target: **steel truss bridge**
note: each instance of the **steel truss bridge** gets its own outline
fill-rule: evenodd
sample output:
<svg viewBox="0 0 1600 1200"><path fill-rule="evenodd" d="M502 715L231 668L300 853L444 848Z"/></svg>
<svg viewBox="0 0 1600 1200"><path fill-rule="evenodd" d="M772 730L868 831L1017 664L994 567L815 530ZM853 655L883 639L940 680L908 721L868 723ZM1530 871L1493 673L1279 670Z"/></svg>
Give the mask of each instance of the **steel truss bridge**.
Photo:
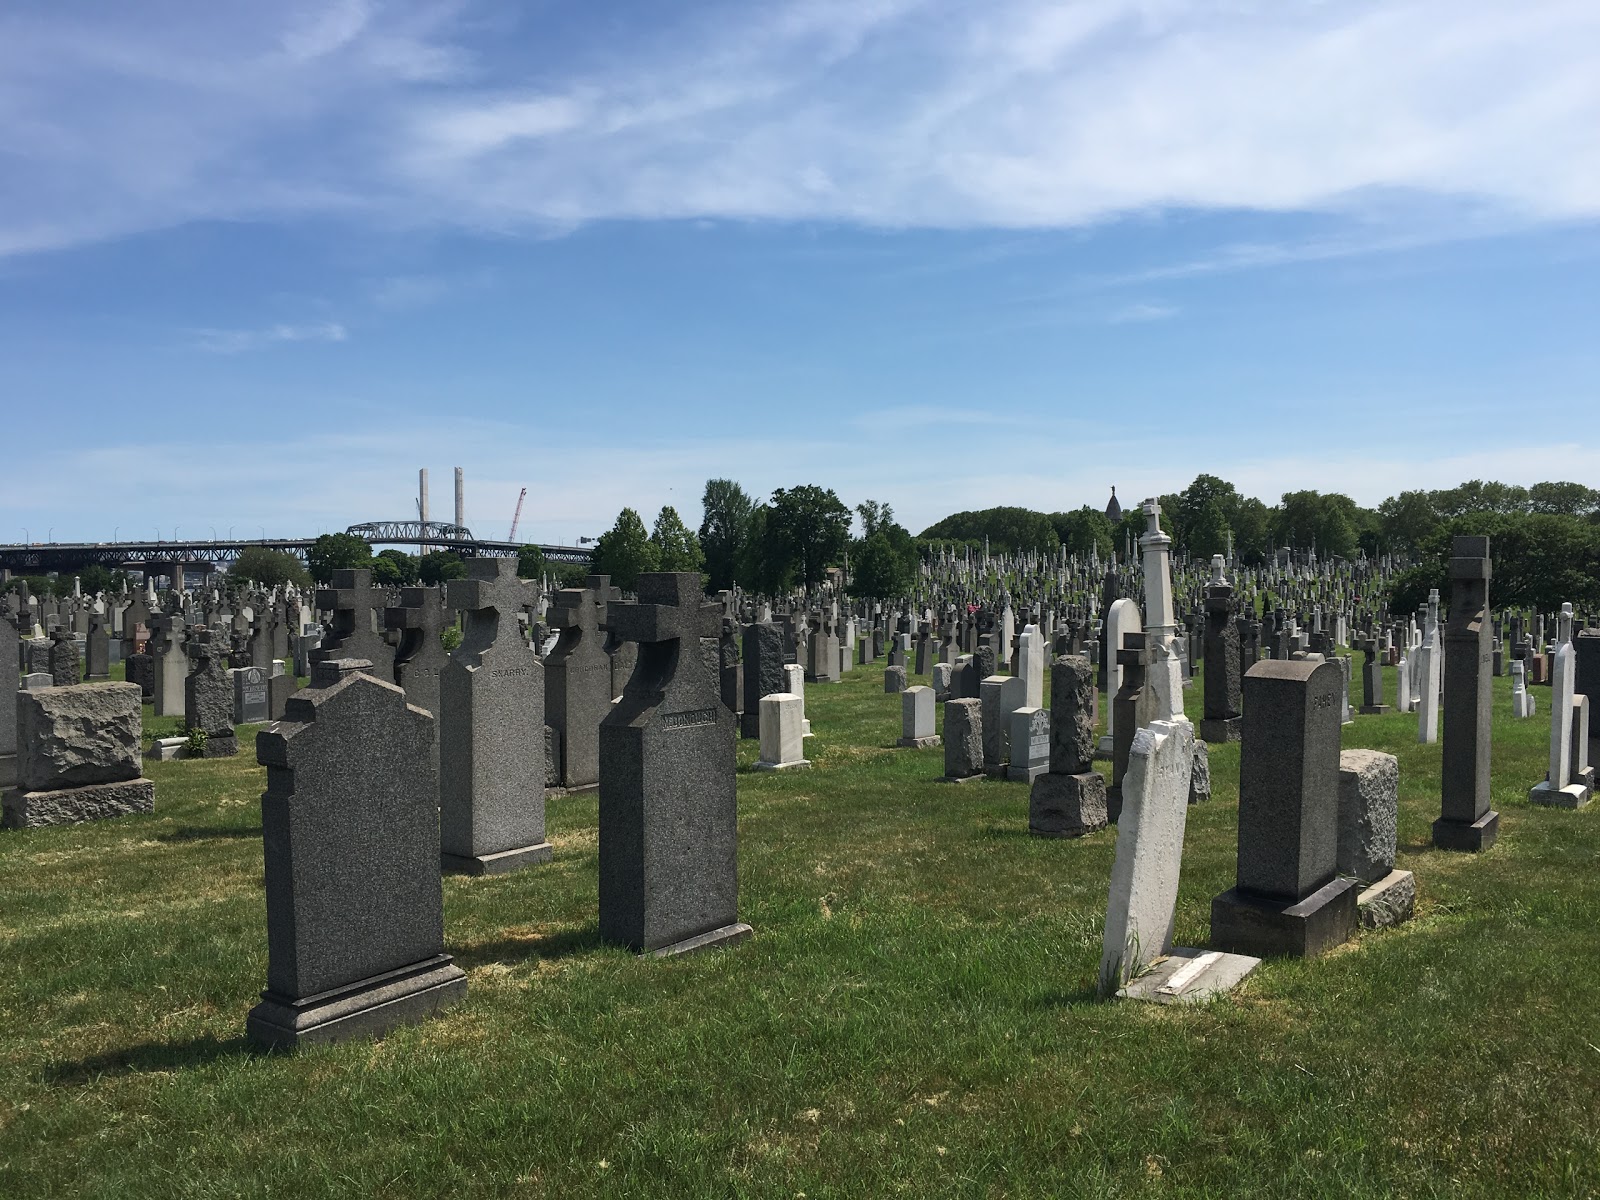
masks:
<svg viewBox="0 0 1600 1200"><path fill-rule="evenodd" d="M303 559L316 538L211 539L84 543L48 543L0 544L0 567L18 575L71 571L97 563L108 568L150 570L174 565L199 570L231 565L245 548L258 547L292 553ZM466 527L444 522L384 521L351 525L345 532L364 538L376 548L393 546L451 550L465 557L516 555L526 543L477 539ZM538 545L539 552L550 562L589 563L592 551L585 547Z"/></svg>

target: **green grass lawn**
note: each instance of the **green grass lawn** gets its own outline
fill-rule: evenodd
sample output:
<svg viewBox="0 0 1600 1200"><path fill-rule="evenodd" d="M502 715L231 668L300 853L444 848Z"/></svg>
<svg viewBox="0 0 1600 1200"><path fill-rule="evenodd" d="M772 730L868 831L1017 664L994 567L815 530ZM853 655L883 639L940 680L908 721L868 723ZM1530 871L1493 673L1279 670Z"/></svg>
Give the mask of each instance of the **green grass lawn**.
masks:
<svg viewBox="0 0 1600 1200"><path fill-rule="evenodd" d="M1069 842L1029 838L1024 784L938 785L943 751L898 751L900 698L881 693L881 668L857 668L838 686L808 688L811 772L751 774L755 743L739 744L741 914L757 934L737 948L670 961L640 960L597 939L597 804L592 794L551 800L552 864L510 877L444 879L447 946L471 977L465 1004L383 1039L288 1055L253 1052L242 1033L266 971L257 767L249 728L237 760L149 764L158 792L153 816L0 835L0 1197L352 1196L1202 1196L1571 1195L1600 1191L1600 970L1591 956L1600 919L1600 813L1530 809L1525 792L1544 774L1549 689L1534 721L1510 718L1510 677L1496 680L1494 805L1502 814L1499 843L1479 857L1432 851L1428 831L1438 809L1439 747L1417 745L1414 716L1357 717L1344 742L1397 753L1401 764L1400 863L1419 877L1417 917L1314 962L1269 961L1233 995L1187 1010L1092 999L1116 830ZM1214 800L1191 811L1176 924L1181 944L1206 944L1211 896L1232 886L1239 749L1212 748ZM146 738L175 732L176 721L147 721Z"/></svg>

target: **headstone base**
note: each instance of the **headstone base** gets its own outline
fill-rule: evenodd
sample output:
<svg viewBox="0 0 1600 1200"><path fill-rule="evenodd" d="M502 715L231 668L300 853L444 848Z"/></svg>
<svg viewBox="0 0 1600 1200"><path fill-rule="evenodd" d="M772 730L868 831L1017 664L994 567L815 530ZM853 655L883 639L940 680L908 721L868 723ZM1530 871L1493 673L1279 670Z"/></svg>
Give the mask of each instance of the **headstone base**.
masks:
<svg viewBox="0 0 1600 1200"><path fill-rule="evenodd" d="M942 775L938 782L954 784L968 783L987 779L988 777L982 770L969 775L962 776Z"/></svg>
<svg viewBox="0 0 1600 1200"><path fill-rule="evenodd" d="M1384 928L1403 923L1413 915L1415 899L1415 878L1412 872L1396 869L1383 878L1362 890L1357 899L1359 923L1364 928Z"/></svg>
<svg viewBox="0 0 1600 1200"><path fill-rule="evenodd" d="M1174 948L1169 956L1153 965L1148 972L1130 981L1116 993L1117 998L1149 1001L1164 1004L1196 1004L1233 989L1260 964L1261 958L1192 948ZM1196 972L1193 966L1208 958Z"/></svg>
<svg viewBox="0 0 1600 1200"><path fill-rule="evenodd" d="M187 757L187 739L180 737L155 739L144 755L145 759L156 761L174 761Z"/></svg>
<svg viewBox="0 0 1600 1200"><path fill-rule="evenodd" d="M441 851L441 872L448 874L460 874L476 876L505 874L551 861L554 849L549 842L484 855L461 856Z"/></svg>
<svg viewBox="0 0 1600 1200"><path fill-rule="evenodd" d="M236 734L225 736L212 736L207 738L202 749L201 758L208 759L237 756L238 752L238 742Z"/></svg>
<svg viewBox="0 0 1600 1200"><path fill-rule="evenodd" d="M1114 746L1112 736L1102 736L1097 740L1094 752L1094 758L1110 760L1114 753Z"/></svg>
<svg viewBox="0 0 1600 1200"><path fill-rule="evenodd" d="M1032 767L1011 765L1005 769L1005 779L1014 782L1030 783L1048 773L1048 761Z"/></svg>
<svg viewBox="0 0 1600 1200"><path fill-rule="evenodd" d="M1588 804L1592 797L1592 790L1579 783L1573 783L1559 789L1553 789L1548 780L1542 781L1530 790L1528 798L1530 803L1539 805L1575 809L1580 808Z"/></svg>
<svg viewBox="0 0 1600 1200"><path fill-rule="evenodd" d="M901 737L897 742L897 746L903 748L923 749L940 746L943 739L938 735L931 735L926 737L914 738Z"/></svg>
<svg viewBox="0 0 1600 1200"><path fill-rule="evenodd" d="M147 779L138 779L50 791L6 791L0 806L4 808L0 826L16 829L78 823L153 811L154 783Z"/></svg>
<svg viewBox="0 0 1600 1200"><path fill-rule="evenodd" d="M736 922L702 934L657 949L640 952L639 957L668 957L697 952L715 947L735 944L744 941L752 935L753 929L748 923Z"/></svg>
<svg viewBox="0 0 1600 1200"><path fill-rule="evenodd" d="M998 764L988 765L984 766L983 775L987 778L993 780L1003 780L1007 778L1008 767L1007 764L1002 763Z"/></svg>
<svg viewBox="0 0 1600 1200"><path fill-rule="evenodd" d="M1435 821L1432 828L1433 843L1437 848L1469 852L1480 852L1491 847L1497 836L1499 816L1498 811L1490 810L1475 822L1456 821L1442 817Z"/></svg>
<svg viewBox="0 0 1600 1200"><path fill-rule="evenodd" d="M247 1018L247 1035L260 1045L289 1049L304 1045L322 1045L358 1037L375 1037L401 1025L415 1023L434 1012L466 997L467 978L447 954L439 954L419 962L297 1001L266 990Z"/></svg>
<svg viewBox="0 0 1600 1200"><path fill-rule="evenodd" d="M1365 705L1359 707L1358 711L1363 715L1381 715L1389 713L1392 707L1386 704Z"/></svg>
<svg viewBox="0 0 1600 1200"><path fill-rule="evenodd" d="M793 761L777 763L759 761L752 765L755 771L770 772L799 769L809 769L812 765L811 760L799 759Z"/></svg>
<svg viewBox="0 0 1600 1200"><path fill-rule="evenodd" d="M1337 878L1302 900L1289 904L1240 892L1236 887L1214 898L1212 903L1211 942L1217 949L1260 956L1316 957L1351 938L1357 926L1357 900L1359 885L1354 879Z"/></svg>
<svg viewBox="0 0 1600 1200"><path fill-rule="evenodd" d="M1029 833L1035 836L1073 838L1105 828L1108 822L1105 779L1099 772L1090 771L1080 774L1044 774L1033 780L1029 808Z"/></svg>
<svg viewBox="0 0 1600 1200"><path fill-rule="evenodd" d="M1242 717L1220 719L1202 719L1198 726L1199 737L1203 742L1215 744L1225 744L1239 741L1241 737Z"/></svg>

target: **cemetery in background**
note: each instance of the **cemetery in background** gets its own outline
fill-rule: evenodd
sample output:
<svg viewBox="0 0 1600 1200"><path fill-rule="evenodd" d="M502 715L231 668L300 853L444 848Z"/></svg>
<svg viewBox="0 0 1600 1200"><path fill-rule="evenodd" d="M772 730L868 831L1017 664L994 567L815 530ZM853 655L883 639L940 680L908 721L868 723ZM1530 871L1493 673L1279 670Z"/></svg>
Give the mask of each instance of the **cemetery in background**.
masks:
<svg viewBox="0 0 1600 1200"><path fill-rule="evenodd" d="M1181 493L1054 514L1005 507L951 515L913 537L887 504L798 485L758 503L730 479L708 481L697 532L674 510L621 513L584 566L546 562L536 546L477 556L381 549L354 533L323 535L301 556L258 547L204 581L111 570L4 579L0 595L0 744L0 930L14 968L0 983L0 1194L355 1193L727 1194L1265 1192L1580 1193L1600 1187L1591 1007L1600 997L1589 941L1600 907L1593 797L1600 678L1600 492L1569 482L1402 493L1369 511L1338 495L1292 492L1271 507L1203 474Z"/></svg>

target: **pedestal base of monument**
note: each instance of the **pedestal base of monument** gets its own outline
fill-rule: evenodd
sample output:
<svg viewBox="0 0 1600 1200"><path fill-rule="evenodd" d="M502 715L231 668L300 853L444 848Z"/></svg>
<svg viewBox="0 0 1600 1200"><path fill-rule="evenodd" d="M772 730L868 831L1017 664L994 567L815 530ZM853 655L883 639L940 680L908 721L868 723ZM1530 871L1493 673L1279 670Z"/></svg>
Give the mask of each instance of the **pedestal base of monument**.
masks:
<svg viewBox="0 0 1600 1200"><path fill-rule="evenodd" d="M1260 964L1260 957L1190 948L1174 948L1169 956L1154 964L1148 972L1130 981L1116 993L1118 998L1148 1001L1165 1004L1193 1004L1202 1002L1215 995L1232 990Z"/></svg>
<svg viewBox="0 0 1600 1200"><path fill-rule="evenodd" d="M156 761L173 761L187 758L188 739L181 737L155 739L144 754L145 759Z"/></svg>
<svg viewBox="0 0 1600 1200"><path fill-rule="evenodd" d="M748 923L736 922L711 931L661 947L640 952L639 957L668 957L697 952L715 947L735 944L749 938L754 931Z"/></svg>
<svg viewBox="0 0 1600 1200"><path fill-rule="evenodd" d="M6 791L0 804L3 809L0 826L16 829L78 823L153 811L154 783L147 779L137 779L50 791Z"/></svg>
<svg viewBox="0 0 1600 1200"><path fill-rule="evenodd" d="M1591 789L1578 782L1571 783L1560 789L1552 788L1548 780L1539 782L1529 793L1529 803L1573 809L1585 806L1592 797Z"/></svg>
<svg viewBox="0 0 1600 1200"><path fill-rule="evenodd" d="M938 735L932 735L927 737L911 738L901 737L896 743L898 747L904 748L923 749L940 746L943 739Z"/></svg>
<svg viewBox="0 0 1600 1200"><path fill-rule="evenodd" d="M1217 719L1202 719L1198 727L1199 737L1204 742L1214 744L1223 744L1237 742L1241 740L1242 717Z"/></svg>
<svg viewBox="0 0 1600 1200"><path fill-rule="evenodd" d="M1042 774L1032 782L1029 809L1029 833L1041 837L1074 838L1103 829L1108 825L1107 796L1104 777L1095 771L1078 774Z"/></svg>
<svg viewBox="0 0 1600 1200"><path fill-rule="evenodd" d="M802 769L809 769L812 765L811 760L801 759L777 763L759 761L752 765L755 771L769 772Z"/></svg>
<svg viewBox="0 0 1600 1200"><path fill-rule="evenodd" d="M464 856L441 852L441 869L443 873L479 876L504 874L551 861L554 849L549 842L484 855Z"/></svg>
<svg viewBox="0 0 1600 1200"><path fill-rule="evenodd" d="M238 752L238 743L236 735L210 736L204 742L200 757L206 759L237 756Z"/></svg>
<svg viewBox="0 0 1600 1200"><path fill-rule="evenodd" d="M298 1000L267 990L247 1017L247 1035L263 1046L291 1049L303 1045L319 1045L361 1037L375 1037L401 1025L415 1023L426 1016L465 997L467 986L466 976L449 955L439 954L402 968Z"/></svg>
<svg viewBox="0 0 1600 1200"><path fill-rule="evenodd" d="M1236 888L1215 897L1212 904L1211 941L1217 949L1260 956L1316 957L1351 938L1357 926L1357 899L1359 884L1353 879L1337 878L1302 900L1290 903L1241 892Z"/></svg>
<svg viewBox="0 0 1600 1200"><path fill-rule="evenodd" d="M1360 891L1357 901L1359 923L1364 929L1384 928L1403 923L1413 915L1415 899L1415 878L1412 872L1397 869Z"/></svg>
<svg viewBox="0 0 1600 1200"><path fill-rule="evenodd" d="M1358 711L1363 715L1382 715L1391 712L1391 706L1384 704L1364 705L1359 706Z"/></svg>
<svg viewBox="0 0 1600 1200"><path fill-rule="evenodd" d="M1498 811L1490 810L1473 822L1449 819L1442 817L1435 821L1432 828L1433 843L1437 848L1469 852L1480 852L1492 846L1497 836L1499 816Z"/></svg>
<svg viewBox="0 0 1600 1200"><path fill-rule="evenodd" d="M1024 766L1010 765L1006 768L1004 778L1012 782L1019 782L1031 784L1048 772L1048 763L1032 766Z"/></svg>

